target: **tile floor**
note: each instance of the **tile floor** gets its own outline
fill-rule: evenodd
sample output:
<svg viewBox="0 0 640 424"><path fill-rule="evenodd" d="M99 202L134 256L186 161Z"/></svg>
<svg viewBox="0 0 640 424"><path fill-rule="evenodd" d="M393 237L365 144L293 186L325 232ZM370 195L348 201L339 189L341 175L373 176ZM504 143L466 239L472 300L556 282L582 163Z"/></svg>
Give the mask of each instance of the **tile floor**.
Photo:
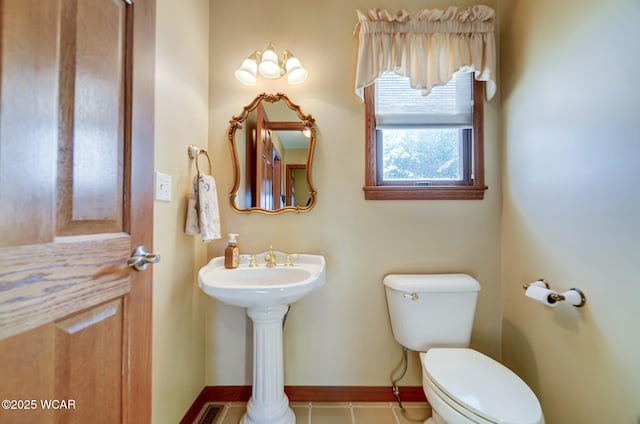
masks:
<svg viewBox="0 0 640 424"><path fill-rule="evenodd" d="M431 414L431 407L426 403L419 403L407 402L403 403L404 410L400 409L397 403L383 402L354 402L334 403L312 402L290 402L296 417L296 424L400 424L423 423ZM238 424L246 409L246 403L237 402L222 404L206 404L194 424ZM203 421L203 415L209 405L216 405L222 408L214 421Z"/></svg>

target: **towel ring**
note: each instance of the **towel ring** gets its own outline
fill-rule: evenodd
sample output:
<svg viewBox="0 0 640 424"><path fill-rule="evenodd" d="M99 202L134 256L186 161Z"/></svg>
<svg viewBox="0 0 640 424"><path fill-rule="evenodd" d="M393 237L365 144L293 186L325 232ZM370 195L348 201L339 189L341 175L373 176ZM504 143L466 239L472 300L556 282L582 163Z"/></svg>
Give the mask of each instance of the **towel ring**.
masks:
<svg viewBox="0 0 640 424"><path fill-rule="evenodd" d="M209 168L209 174L213 173L212 172L212 165L211 160L206 150L190 144L188 149L188 153L190 158L195 160L196 169L199 174L200 172L198 161L199 155L204 154L207 159L208 164Z"/></svg>

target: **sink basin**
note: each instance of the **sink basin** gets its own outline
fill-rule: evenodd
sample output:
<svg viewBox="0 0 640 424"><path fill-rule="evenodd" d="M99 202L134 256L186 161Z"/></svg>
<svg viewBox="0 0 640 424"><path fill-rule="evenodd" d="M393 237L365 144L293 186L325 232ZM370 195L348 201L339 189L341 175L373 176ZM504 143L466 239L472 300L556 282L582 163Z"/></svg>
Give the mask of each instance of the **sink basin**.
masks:
<svg viewBox="0 0 640 424"><path fill-rule="evenodd" d="M222 302L232 305L247 308L247 315L251 318L253 325L254 366L252 395L247 404L247 410L239 424L295 424L295 416L284 390L283 353L283 319L290 305L325 283L325 260L323 256L306 254L291 255L292 266L284 266L286 255L281 252L275 252L277 266L268 268L263 259L266 252L255 255L260 259L255 267L250 266L250 258L242 254L239 268L227 270L224 266L224 257L218 257L213 259L199 271L198 278L200 288L208 295Z"/></svg>
<svg viewBox="0 0 640 424"><path fill-rule="evenodd" d="M319 255L301 254L292 255L293 266L283 266L286 255L281 252L275 252L278 265L269 269L263 260L258 260L258 267L249 267L249 256L243 255L239 267L235 269L225 269L224 264L224 257L217 257L213 259L199 271L199 286L208 295L220 301L231 305L249 308L257 306L287 305L300 299L313 290L323 285L325 281L325 262L324 257ZM256 254L256 258L263 258L266 252Z"/></svg>

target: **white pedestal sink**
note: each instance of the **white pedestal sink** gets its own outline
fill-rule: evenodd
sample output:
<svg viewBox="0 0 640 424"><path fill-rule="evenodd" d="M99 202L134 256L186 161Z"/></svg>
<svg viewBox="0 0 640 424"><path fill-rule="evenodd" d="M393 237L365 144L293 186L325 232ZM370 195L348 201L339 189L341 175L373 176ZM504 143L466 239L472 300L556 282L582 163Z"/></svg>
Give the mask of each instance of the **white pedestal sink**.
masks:
<svg viewBox="0 0 640 424"><path fill-rule="evenodd" d="M199 271L199 286L208 295L222 302L232 305L247 308L247 313L253 323L253 377L252 396L248 403L246 412L240 424L295 424L295 417L284 392L282 320L288 309L288 305L300 299L325 283L325 261L323 256L304 254L293 255L292 265L284 267L285 253L275 251L277 266L268 268L263 260L259 261L256 267L249 266L249 259L243 256L240 266L236 269L224 269L224 257L214 258ZM261 260L267 252L255 255Z"/></svg>

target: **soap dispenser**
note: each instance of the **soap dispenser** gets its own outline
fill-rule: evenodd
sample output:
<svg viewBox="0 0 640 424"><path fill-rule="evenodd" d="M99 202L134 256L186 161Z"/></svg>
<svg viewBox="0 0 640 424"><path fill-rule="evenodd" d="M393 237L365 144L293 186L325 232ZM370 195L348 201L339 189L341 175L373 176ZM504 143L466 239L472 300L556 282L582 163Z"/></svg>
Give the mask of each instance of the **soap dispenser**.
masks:
<svg viewBox="0 0 640 424"><path fill-rule="evenodd" d="M234 269L238 267L239 263L239 249L236 238L238 237L238 234L229 233L229 241L227 246L225 249L225 258L224 265L225 263L225 268L230 269Z"/></svg>

